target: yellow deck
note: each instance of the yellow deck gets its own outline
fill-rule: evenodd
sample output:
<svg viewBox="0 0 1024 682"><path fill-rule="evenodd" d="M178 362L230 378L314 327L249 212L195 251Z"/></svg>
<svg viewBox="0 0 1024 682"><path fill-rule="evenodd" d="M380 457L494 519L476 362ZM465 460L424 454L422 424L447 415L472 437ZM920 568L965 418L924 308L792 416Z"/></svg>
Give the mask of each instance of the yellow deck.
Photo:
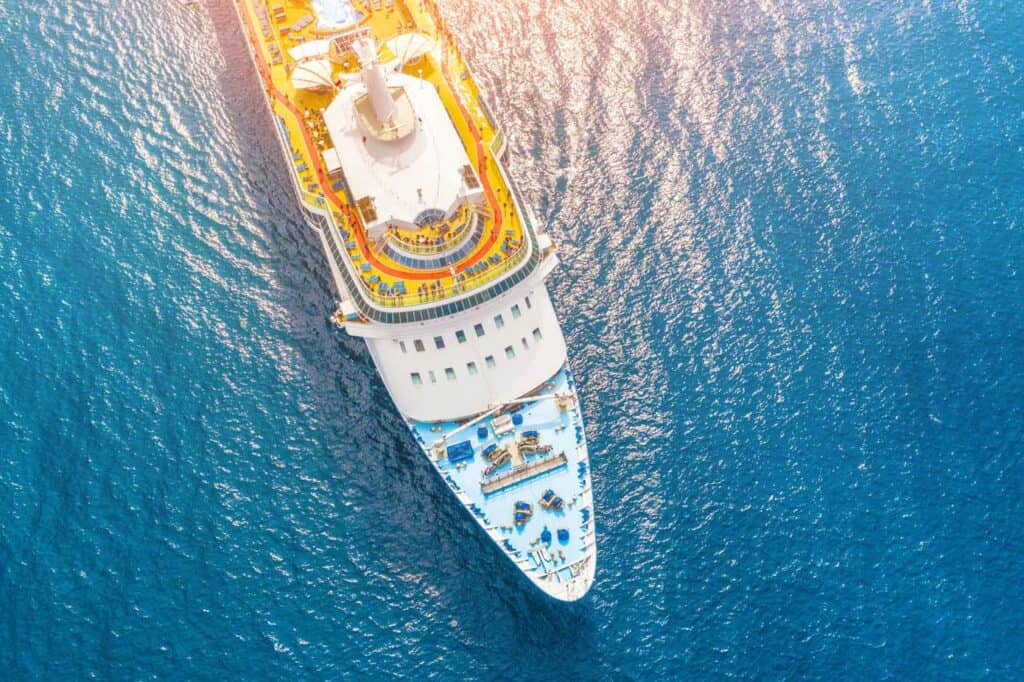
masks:
<svg viewBox="0 0 1024 682"><path fill-rule="evenodd" d="M364 15L358 25L367 27L380 45L393 36L416 31L433 37L441 47L441 60L429 55L404 68L407 73L428 80L436 87L484 187L486 202L483 230L476 244L452 269L434 270L413 269L394 260L369 243L357 211L348 202L344 191L333 191L321 154L330 143L323 131L319 113L335 96L295 90L290 83L294 63L287 51L305 41L331 36L338 32L318 32L314 9L308 0L238 0L242 21L255 49L257 63L273 112L282 118L293 145L291 152L303 201L311 207L329 206L348 249L348 256L362 280L367 295L377 303L392 306L416 305L471 290L498 277L520 261L525 252L523 227L491 149L500 145L501 135L480 106L478 89L430 0L352 0L353 7ZM389 238L428 248L441 237L440 233L407 234L395 229ZM347 70L355 74L360 66L353 56L334 65L334 79ZM314 20L298 32L287 30L306 16ZM465 270L482 261L489 263L487 269L473 275ZM403 282L406 294L391 292L397 282ZM379 294L380 282L384 282L390 293Z"/></svg>

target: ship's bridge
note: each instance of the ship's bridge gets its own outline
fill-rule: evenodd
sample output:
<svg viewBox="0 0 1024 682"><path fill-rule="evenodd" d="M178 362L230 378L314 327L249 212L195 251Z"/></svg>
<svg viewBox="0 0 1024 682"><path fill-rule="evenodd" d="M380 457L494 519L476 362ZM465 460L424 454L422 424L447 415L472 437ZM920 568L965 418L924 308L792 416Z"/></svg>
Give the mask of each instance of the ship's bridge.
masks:
<svg viewBox="0 0 1024 682"><path fill-rule="evenodd" d="M335 149L347 187L372 239L381 239L389 225L415 231L429 223L441 222L467 203L483 203L483 192L461 140L434 86L429 82L403 72L388 74L386 87L393 114L384 124L375 116L367 84L353 81L340 91L324 112L325 125Z"/></svg>

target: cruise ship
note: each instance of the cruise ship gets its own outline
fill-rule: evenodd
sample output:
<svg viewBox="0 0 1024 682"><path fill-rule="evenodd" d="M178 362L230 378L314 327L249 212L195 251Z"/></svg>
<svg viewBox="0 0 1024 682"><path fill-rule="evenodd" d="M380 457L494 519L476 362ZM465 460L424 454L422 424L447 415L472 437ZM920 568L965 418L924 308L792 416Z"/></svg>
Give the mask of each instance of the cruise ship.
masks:
<svg viewBox="0 0 1024 682"><path fill-rule="evenodd" d="M540 590L559 601L575 601L589 590L596 572L595 514L582 413L564 337L544 281L558 264L557 252L508 173L506 139L433 0L235 0L304 218L320 237L340 300L334 318L348 334L362 338L392 399L430 465L495 546Z"/></svg>

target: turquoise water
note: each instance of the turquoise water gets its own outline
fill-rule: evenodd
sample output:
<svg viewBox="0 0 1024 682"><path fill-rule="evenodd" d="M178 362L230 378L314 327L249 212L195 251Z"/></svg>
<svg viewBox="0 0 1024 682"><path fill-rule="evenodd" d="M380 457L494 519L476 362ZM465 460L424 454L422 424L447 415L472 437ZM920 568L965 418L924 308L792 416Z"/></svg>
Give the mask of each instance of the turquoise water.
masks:
<svg viewBox="0 0 1024 682"><path fill-rule="evenodd" d="M394 412L363 347L328 324L335 300L318 242L302 224L230 3L8 1L0 6L0 358L0 678L219 678L423 677L623 679L732 678L1020 678L1024 667L1024 471L1021 460L1024 425L1024 118L1024 5L1004 2L737 2L611 3L501 2L485 13L467 0L446 3L463 46L513 137L514 171L560 246L563 266L550 278L586 414L598 518L599 580L583 603L553 604L524 582L449 496Z"/></svg>

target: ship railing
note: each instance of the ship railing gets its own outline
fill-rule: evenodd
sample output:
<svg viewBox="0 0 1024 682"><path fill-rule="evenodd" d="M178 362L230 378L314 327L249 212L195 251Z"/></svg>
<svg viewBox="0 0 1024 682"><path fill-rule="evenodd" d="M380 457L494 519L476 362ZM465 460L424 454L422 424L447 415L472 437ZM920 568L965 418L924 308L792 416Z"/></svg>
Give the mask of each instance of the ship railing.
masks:
<svg viewBox="0 0 1024 682"><path fill-rule="evenodd" d="M542 257L533 234L528 232L526 240L503 260L474 276L468 275L456 285L450 285L421 294L415 291L398 294L385 295L370 288L369 283L356 273L351 257L342 246L341 235L335 214L331 212L312 212L308 214L315 218L328 243L329 249L353 303L365 319L387 324L419 322L440 318L474 307L507 291L522 281L533 272Z"/></svg>
<svg viewBox="0 0 1024 682"><path fill-rule="evenodd" d="M368 319L388 324L425 321L449 315L475 306L503 293L526 278L541 259L533 230L526 231L527 239L497 263L491 265L476 275L465 275L454 284L413 292L384 294L371 288L370 284L357 274L350 254L342 250L341 235L343 228L349 235L354 228L351 216L329 210L325 197L304 192L299 185L295 173L291 171L293 185L307 208L307 214L315 218L319 229L324 233L332 256L355 305L362 315ZM514 188L514 200L519 204L519 215L530 221ZM518 271L506 277L501 277L518 267ZM396 308L414 308L395 312ZM491 286L486 286L495 279L499 280Z"/></svg>
<svg viewBox="0 0 1024 682"><path fill-rule="evenodd" d="M435 255L445 253L461 242L475 224L469 209L463 209L460 213L460 218L465 218L454 230L448 233L436 243L430 244L419 244L408 240L402 237L397 229L391 232L392 238L400 249L408 253L419 255Z"/></svg>
<svg viewBox="0 0 1024 682"><path fill-rule="evenodd" d="M441 254L432 256L413 256L399 248L389 240L384 242L381 251L394 261L406 267L418 270L434 270L451 267L462 261L478 243L483 233L484 223L480 220L475 220L473 228L454 248L450 248Z"/></svg>
<svg viewBox="0 0 1024 682"><path fill-rule="evenodd" d="M364 290L374 303L386 307L403 307L419 305L449 298L472 291L499 277L515 267L522 261L530 250L524 245L507 254L500 262L480 261L489 263L487 268L476 274L470 276L464 272L456 275L455 283L446 285L431 285L430 281L412 280L421 282L422 290L393 293L383 293L373 290L368 282L364 282Z"/></svg>
<svg viewBox="0 0 1024 682"><path fill-rule="evenodd" d="M498 129L495 129L495 133L490 146L492 154L496 159L502 157L506 143L506 138L502 130ZM483 102L483 98L480 98L481 105Z"/></svg>

